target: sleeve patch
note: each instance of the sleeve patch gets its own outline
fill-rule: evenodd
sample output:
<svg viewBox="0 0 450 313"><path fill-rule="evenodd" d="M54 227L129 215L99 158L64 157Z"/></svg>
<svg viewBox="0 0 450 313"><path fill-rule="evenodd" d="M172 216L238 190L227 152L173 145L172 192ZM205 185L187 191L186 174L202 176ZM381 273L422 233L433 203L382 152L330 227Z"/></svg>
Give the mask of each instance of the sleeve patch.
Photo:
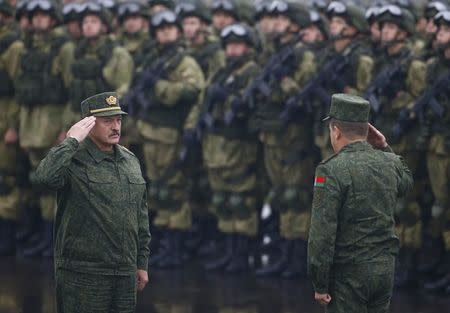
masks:
<svg viewBox="0 0 450 313"><path fill-rule="evenodd" d="M326 177L322 176L316 176L315 178L314 187L324 187L326 182Z"/></svg>

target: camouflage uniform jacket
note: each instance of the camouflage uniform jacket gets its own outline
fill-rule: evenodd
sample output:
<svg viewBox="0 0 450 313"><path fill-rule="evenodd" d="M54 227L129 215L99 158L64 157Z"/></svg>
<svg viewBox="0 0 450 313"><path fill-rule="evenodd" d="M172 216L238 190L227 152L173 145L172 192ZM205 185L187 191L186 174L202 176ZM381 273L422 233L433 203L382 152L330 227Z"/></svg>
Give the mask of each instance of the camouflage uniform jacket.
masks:
<svg viewBox="0 0 450 313"><path fill-rule="evenodd" d="M53 148L37 168L35 180L46 187L57 191L57 199L58 207L55 222L55 267L80 272L104 275L129 275L138 269L147 270L149 252L148 245L150 240L146 194L146 186L137 158L122 146L116 145L112 154L101 152L93 142L88 138L80 144L73 138L67 138L59 145Z"/></svg>
<svg viewBox="0 0 450 313"><path fill-rule="evenodd" d="M413 182L411 173L400 157L392 153L375 150L366 142L355 142L346 146L338 153L319 164L316 170L314 193L308 251L308 272L312 280L316 292L327 293L329 281L333 276L333 271L340 265L348 265L374 262L382 263L393 256L398 252L398 239L394 232L394 209L398 198L404 195L412 188Z"/></svg>

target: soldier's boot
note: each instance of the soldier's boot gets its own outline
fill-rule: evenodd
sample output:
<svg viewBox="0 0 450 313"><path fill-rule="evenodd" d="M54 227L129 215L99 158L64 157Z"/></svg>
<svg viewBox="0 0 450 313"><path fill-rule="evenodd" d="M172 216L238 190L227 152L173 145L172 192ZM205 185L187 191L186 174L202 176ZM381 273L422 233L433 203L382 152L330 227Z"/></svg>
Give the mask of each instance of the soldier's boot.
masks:
<svg viewBox="0 0 450 313"><path fill-rule="evenodd" d="M168 248L169 243L168 236L169 238L169 233L167 229L158 228L154 228L152 232L152 239L149 246L151 252L149 260L149 266L157 265L158 262L169 254L169 246ZM156 251L155 253L152 251Z"/></svg>
<svg viewBox="0 0 450 313"><path fill-rule="evenodd" d="M416 253L415 249L407 247L403 247L401 250L401 259L402 261L398 264L398 268L396 270L397 274L395 276L395 286L398 288L412 287L417 281L416 280L415 265L414 261Z"/></svg>
<svg viewBox="0 0 450 313"><path fill-rule="evenodd" d="M15 241L16 221L3 219L1 220L0 229L0 236L1 240L0 245L0 256L8 256L15 255L15 247L16 249Z"/></svg>
<svg viewBox="0 0 450 313"><path fill-rule="evenodd" d="M183 264L183 241L182 243L183 236L183 232L179 230L170 229L168 233L168 252L165 257L161 258L157 265L160 268L169 268L178 267Z"/></svg>
<svg viewBox="0 0 450 313"><path fill-rule="evenodd" d="M417 271L422 274L428 274L435 270L438 265L443 253L444 245L443 241L441 237L437 238L433 238L430 236L425 236L422 248L425 260L421 264L417 266Z"/></svg>
<svg viewBox="0 0 450 313"><path fill-rule="evenodd" d="M5 225L5 220L2 218L0 218L0 249L6 245L5 234L4 235Z"/></svg>
<svg viewBox="0 0 450 313"><path fill-rule="evenodd" d="M220 253L218 257L211 259L211 260L204 263L204 268L208 271L221 269L227 265L230 261L231 260L233 251L235 238L234 234L227 234L229 233L225 234L225 245L222 253Z"/></svg>
<svg viewBox="0 0 450 313"><path fill-rule="evenodd" d="M250 237L245 235L236 234L236 244L233 250L232 255L231 261L229 263L225 268L225 272L230 273L237 273L244 272L249 270L249 257Z"/></svg>
<svg viewBox="0 0 450 313"><path fill-rule="evenodd" d="M210 218L205 218L205 222L204 235L203 241L198 248L197 255L204 257L209 256L214 254L218 252L218 247L217 243L221 240L221 234L217 228L217 220L214 216Z"/></svg>
<svg viewBox="0 0 450 313"><path fill-rule="evenodd" d="M52 245L53 235L53 222L51 221L43 221L42 225L41 236L41 240L36 243L36 244L24 249L23 254L24 256L29 257L37 256L42 255L43 252Z"/></svg>
<svg viewBox="0 0 450 313"><path fill-rule="evenodd" d="M307 249L307 242L301 239L293 240L293 248L292 253L289 260L289 263L286 269L281 273L281 277L285 279L293 279L307 276L306 275Z"/></svg>
<svg viewBox="0 0 450 313"><path fill-rule="evenodd" d="M279 258L270 264L266 266L259 269L255 272L256 276L266 276L270 275L277 274L285 270L288 265L289 257L292 252L293 241L289 240L281 239L279 243L280 253Z"/></svg>
<svg viewBox="0 0 450 313"><path fill-rule="evenodd" d="M445 291L446 289L450 284L450 251L446 251L445 256L443 260L444 267L446 267L446 271L442 274L436 279L435 280L425 284L424 287L425 290L431 292Z"/></svg>

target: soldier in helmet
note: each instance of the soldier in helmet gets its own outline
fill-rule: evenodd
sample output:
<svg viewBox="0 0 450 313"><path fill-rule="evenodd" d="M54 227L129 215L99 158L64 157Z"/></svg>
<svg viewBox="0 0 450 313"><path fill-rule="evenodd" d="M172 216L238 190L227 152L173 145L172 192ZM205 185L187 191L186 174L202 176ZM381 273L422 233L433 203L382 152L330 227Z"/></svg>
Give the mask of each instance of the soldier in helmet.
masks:
<svg viewBox="0 0 450 313"><path fill-rule="evenodd" d="M258 231L257 204L255 193L257 181L256 175L257 147L257 136L249 131L248 122L250 112L248 100L243 98L243 92L256 75L259 69L253 58L256 42L256 37L252 30L245 24L234 24L224 28L221 33L221 39L227 58L226 64L214 75L206 92L200 123L203 127L203 156L213 194L211 208L218 218L218 228L225 236L225 247L219 255L205 263L205 268L209 270L221 269L230 273L240 272L248 270L248 259L250 246Z"/></svg>
<svg viewBox="0 0 450 313"><path fill-rule="evenodd" d="M427 24L425 28L425 34L426 46L425 44L423 59L427 60L434 57L435 48L436 40L437 27L433 18L440 12L447 10L447 4L441 1L430 1L425 8L425 17L427 21Z"/></svg>
<svg viewBox="0 0 450 313"><path fill-rule="evenodd" d="M239 22L240 18L239 16L237 2L234 0L214 0L211 7L212 15L212 25L215 30L219 35L223 28L229 25Z"/></svg>
<svg viewBox="0 0 450 313"><path fill-rule="evenodd" d="M14 99L15 88L14 87L14 80L16 79L19 67L19 57L23 47L20 31L14 20L14 9L10 3L6 0L0 0L0 79L1 83L0 92L0 105L2 108L0 115L0 228L2 232L0 236L0 256L11 255L15 254L15 237L17 222L20 215L19 207L18 168L24 165L19 164L18 157L19 150L18 133L19 109Z"/></svg>
<svg viewBox="0 0 450 313"><path fill-rule="evenodd" d="M372 74L374 66L374 61L372 57L372 52L366 40L366 34L370 31L363 12L357 6L339 1L332 1L327 8L327 15L330 21L330 38L333 46L323 64L334 61L338 63L330 74L330 78L325 83L324 89L329 93L340 92L355 94L362 94L372 79ZM330 156L332 152L328 137L328 133L319 122L327 110L327 101L322 100L317 112L315 142L321 151L322 159Z"/></svg>
<svg viewBox="0 0 450 313"><path fill-rule="evenodd" d="M67 96L70 77L70 66L72 62L74 45L70 42L62 30L56 27L60 21L59 12L54 4L48 0L34 0L27 3L26 10L31 23L31 29L25 36L25 49L20 55L20 65L15 90L16 101L20 107L20 120L19 137L21 146L27 151L33 169L35 169L38 163L58 140L63 128L61 117L67 102ZM41 229L41 240L25 249L24 255L52 255L52 230L56 203L54 194L44 189L34 188L38 193L43 222Z"/></svg>
<svg viewBox="0 0 450 313"><path fill-rule="evenodd" d="M329 25L327 21L319 12L312 10L310 13L310 24L302 30L302 42L310 49L314 52L317 64L322 64L325 58L328 51L328 41L330 37L329 29Z"/></svg>
<svg viewBox="0 0 450 313"><path fill-rule="evenodd" d="M175 6L175 4L173 0L149 0L148 2L150 9L150 15L155 15L155 14L165 10L173 10Z"/></svg>
<svg viewBox="0 0 450 313"><path fill-rule="evenodd" d="M442 81L435 99L442 106L444 114L440 115L430 106L426 106L426 123L422 123L422 127L427 128L426 133L429 138L427 150L427 164L431 185L435 199L431 212L431 222L429 226L429 231L434 241L444 240L444 251L441 258L437 262L433 262L435 278L423 286L427 291L440 292L448 297L450 293L450 191L450 115L449 83L450 37L450 11L444 11L437 14L435 18L435 22L438 27L436 42L437 56L429 61L426 84L431 88Z"/></svg>
<svg viewBox="0 0 450 313"><path fill-rule="evenodd" d="M21 0L16 3L15 17L17 22L18 22L20 29L24 32L25 32L29 29L30 25L30 21L28 15L26 11L26 6L28 2L27 0Z"/></svg>
<svg viewBox="0 0 450 313"><path fill-rule="evenodd" d="M378 64L378 73L368 90L372 90L372 87L379 88L376 96L372 97L373 93L368 92L368 97L372 102L372 108L375 124L392 144L393 151L402 155L413 173L417 175L420 159L420 154L416 147L415 140L418 133L418 124L403 134L394 131L394 127L401 111L413 102L425 88L426 64L414 57L415 54L408 41L415 31L415 22L411 12L396 5L386 5L380 9L377 19L381 26L381 43L385 52L384 57ZM396 272L396 283L399 287L411 284L415 279L414 275L415 267L414 261L418 250L421 246L422 230L421 216L422 210L417 200L420 194L419 184L416 182L414 190L399 202L396 212L397 223L396 228L401 247Z"/></svg>
<svg viewBox="0 0 450 313"><path fill-rule="evenodd" d="M372 51L374 55L379 55L381 51L381 47L380 43L381 39L381 32L380 25L377 19L377 15L378 15L380 7L378 6L374 6L368 8L365 13L365 16L370 28L370 39Z"/></svg>
<svg viewBox="0 0 450 313"><path fill-rule="evenodd" d="M85 2L83 10L80 15L80 21L82 28L82 38L75 50L74 55L75 60L71 67L71 72L72 80L70 85L69 100L70 105L66 113L65 122L67 128L79 119L81 101L97 93L114 90L118 93L119 97L123 97L127 92L132 79L134 68L133 60L127 50L122 47L115 41L109 35L112 19L110 12L100 5L95 2Z"/></svg>
<svg viewBox="0 0 450 313"><path fill-rule="evenodd" d="M308 185L312 178L313 158L310 149L312 145L312 129L310 113L306 109L282 119L281 114L292 96L299 92L316 70L314 55L307 47L300 42L302 30L310 24L310 16L308 10L302 5L290 2L280 1L274 1L271 5L271 13L276 15L275 32L273 42L276 51L263 69L263 73L267 73L267 92L258 86L252 95L256 104L256 111L251 120L251 128L258 133L264 149L264 161L266 170L270 179L271 189L266 201L270 204L271 209L279 215L280 222L279 233L281 237L281 241L279 245L280 255L278 259L272 259L268 265L258 270L256 275L280 275L286 278L293 278L306 274L306 243L309 223L310 193Z"/></svg>
<svg viewBox="0 0 450 313"><path fill-rule="evenodd" d="M154 15L151 20L151 32L156 44L155 53L147 57L143 64L141 73L135 80L127 100L132 114L137 120L137 127L143 142L143 153L147 176L152 182L149 193L150 201L150 208L156 215L154 221L156 243L159 233L168 239L168 246L161 249L152 257L151 263L161 267L167 267L180 266L183 261L183 238L191 226L191 210L189 202L186 178L182 170L179 157L182 147L183 131L187 116L197 101L204 87L204 76L202 70L195 60L187 54L182 44L182 27L174 11L166 10Z"/></svg>
<svg viewBox="0 0 450 313"><path fill-rule="evenodd" d="M225 57L220 42L209 30L209 26L211 23L211 17L206 7L199 3L184 3L177 6L177 12L182 24L184 37L187 42L188 51L196 60L201 67L204 73L207 82L225 63Z"/></svg>
<svg viewBox="0 0 450 313"><path fill-rule="evenodd" d="M83 9L83 4L79 2L74 1L69 3L64 4L62 11L63 22L66 28L67 32L70 37L72 41L77 42L81 39L82 35L81 27L80 22L80 14Z"/></svg>

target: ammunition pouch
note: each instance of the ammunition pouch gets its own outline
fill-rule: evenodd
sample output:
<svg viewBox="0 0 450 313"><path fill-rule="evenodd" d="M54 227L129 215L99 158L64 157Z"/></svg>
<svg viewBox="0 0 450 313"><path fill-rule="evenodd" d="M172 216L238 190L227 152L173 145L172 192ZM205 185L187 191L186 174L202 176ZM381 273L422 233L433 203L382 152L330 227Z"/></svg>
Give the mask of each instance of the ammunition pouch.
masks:
<svg viewBox="0 0 450 313"><path fill-rule="evenodd" d="M224 219L231 219L233 213L228 205L228 194L224 192L215 192L213 195L211 203L213 211L214 212L216 213L219 218Z"/></svg>

